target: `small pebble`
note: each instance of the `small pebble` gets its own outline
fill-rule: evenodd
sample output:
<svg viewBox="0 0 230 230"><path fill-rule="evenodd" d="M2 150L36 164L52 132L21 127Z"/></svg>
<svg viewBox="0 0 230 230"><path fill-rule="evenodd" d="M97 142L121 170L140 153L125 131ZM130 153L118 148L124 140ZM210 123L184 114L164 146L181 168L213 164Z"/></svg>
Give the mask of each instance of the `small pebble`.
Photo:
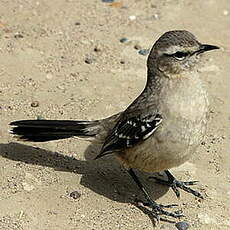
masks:
<svg viewBox="0 0 230 230"><path fill-rule="evenodd" d="M45 120L45 118L43 116L39 115L35 117L37 118L35 119L40 120Z"/></svg>
<svg viewBox="0 0 230 230"><path fill-rule="evenodd" d="M34 101L31 103L31 107L38 107L39 106L39 102L38 101Z"/></svg>
<svg viewBox="0 0 230 230"><path fill-rule="evenodd" d="M122 43L124 43L128 41L128 39L124 37L125 38L121 38L120 41Z"/></svg>
<svg viewBox="0 0 230 230"><path fill-rule="evenodd" d="M139 54L145 56L149 54L150 50L148 49L142 49L138 51Z"/></svg>
<svg viewBox="0 0 230 230"><path fill-rule="evenodd" d="M226 17L229 13L228 10L224 10L223 13Z"/></svg>
<svg viewBox="0 0 230 230"><path fill-rule="evenodd" d="M74 191L70 193L70 197L74 199L79 199L81 195L78 191Z"/></svg>
<svg viewBox="0 0 230 230"><path fill-rule="evenodd" d="M138 44L137 43L134 47L134 49L139 50L141 49L141 46Z"/></svg>
<svg viewBox="0 0 230 230"><path fill-rule="evenodd" d="M129 15L129 19L132 21L136 20L136 16L135 15L131 15L130 17Z"/></svg>
<svg viewBox="0 0 230 230"><path fill-rule="evenodd" d="M125 64L125 60L120 60L120 64Z"/></svg>
<svg viewBox="0 0 230 230"><path fill-rule="evenodd" d="M23 182L22 185L24 190L29 192L33 190L34 188L34 186L29 184L25 182Z"/></svg>
<svg viewBox="0 0 230 230"><path fill-rule="evenodd" d="M178 230L187 230L189 227L190 226L189 223L188 223L184 221L180 221L182 222L177 222L175 225Z"/></svg>
<svg viewBox="0 0 230 230"><path fill-rule="evenodd" d="M113 0L102 0L102 2L109 3L111 3L115 1Z"/></svg>
<svg viewBox="0 0 230 230"><path fill-rule="evenodd" d="M154 14L153 17L154 19L158 20L159 19L159 15L158 14Z"/></svg>
<svg viewBox="0 0 230 230"><path fill-rule="evenodd" d="M24 36L22 34L18 33L17 32L14 36L14 38L18 39L19 38L23 38Z"/></svg>
<svg viewBox="0 0 230 230"><path fill-rule="evenodd" d="M123 3L121 2L114 2L110 4L111 7L118 8L123 8Z"/></svg>
<svg viewBox="0 0 230 230"><path fill-rule="evenodd" d="M95 46L94 51L96 52L100 52L102 50L100 46Z"/></svg>
<svg viewBox="0 0 230 230"><path fill-rule="evenodd" d="M24 211L22 209L19 214L19 219L21 219L23 217L24 213Z"/></svg>
<svg viewBox="0 0 230 230"><path fill-rule="evenodd" d="M53 78L53 75L50 73L47 73L46 77L49 81L50 80Z"/></svg>
<svg viewBox="0 0 230 230"><path fill-rule="evenodd" d="M75 22L75 26L76 25L78 26L82 24L79 22Z"/></svg>
<svg viewBox="0 0 230 230"><path fill-rule="evenodd" d="M85 63L90 64L92 64L95 60L95 59L87 57L85 59Z"/></svg>

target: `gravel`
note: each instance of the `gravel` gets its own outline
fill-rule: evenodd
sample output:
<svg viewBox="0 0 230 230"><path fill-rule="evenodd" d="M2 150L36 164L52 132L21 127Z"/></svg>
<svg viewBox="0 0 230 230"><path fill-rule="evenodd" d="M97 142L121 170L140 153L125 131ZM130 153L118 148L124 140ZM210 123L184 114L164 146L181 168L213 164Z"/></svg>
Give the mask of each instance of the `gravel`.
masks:
<svg viewBox="0 0 230 230"><path fill-rule="evenodd" d="M140 49L138 53L141 55L146 56L149 54L150 50L148 49L141 49L141 51Z"/></svg>
<svg viewBox="0 0 230 230"><path fill-rule="evenodd" d="M184 221L180 221L182 222L177 222L175 225L178 230L187 230L189 227L190 226L188 222Z"/></svg>

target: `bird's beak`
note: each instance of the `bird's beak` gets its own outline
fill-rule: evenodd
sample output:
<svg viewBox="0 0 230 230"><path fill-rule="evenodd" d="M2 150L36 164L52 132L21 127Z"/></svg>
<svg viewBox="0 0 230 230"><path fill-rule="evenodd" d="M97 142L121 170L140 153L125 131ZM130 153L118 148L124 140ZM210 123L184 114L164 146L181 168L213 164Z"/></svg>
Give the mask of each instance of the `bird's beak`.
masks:
<svg viewBox="0 0 230 230"><path fill-rule="evenodd" d="M217 46L205 44L201 44L199 49L198 52L201 53L212 50L217 49L221 49Z"/></svg>

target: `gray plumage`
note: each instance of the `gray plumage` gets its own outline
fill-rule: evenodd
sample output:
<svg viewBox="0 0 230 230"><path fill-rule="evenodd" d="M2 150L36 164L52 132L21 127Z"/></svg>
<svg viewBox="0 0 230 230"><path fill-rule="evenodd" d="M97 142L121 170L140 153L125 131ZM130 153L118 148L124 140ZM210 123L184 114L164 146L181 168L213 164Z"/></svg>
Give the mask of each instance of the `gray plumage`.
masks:
<svg viewBox="0 0 230 230"><path fill-rule="evenodd" d="M160 37L153 46L149 55L147 62L147 82L143 91L125 111L104 119L96 121L37 121L29 120L12 122L12 133L18 135L23 139L31 141L45 141L66 138L73 136L79 136L94 137L98 142L102 143L102 148L97 158L111 153L115 153L117 157L124 166L129 169L137 169L148 172L157 172L170 169L183 163L189 159L196 150L199 145L206 130L208 107L208 102L207 95L200 78L197 68L203 52L219 48L218 47L200 43L194 35L187 31L168 31ZM168 176L172 178L170 184L179 197L178 187L190 192L199 197L203 197L200 194L187 187L186 184L178 181L168 172ZM161 209L145 194L147 199L158 212ZM143 189L132 171L130 173L140 188ZM163 214L175 216L175 214L169 214L161 210Z"/></svg>
<svg viewBox="0 0 230 230"><path fill-rule="evenodd" d="M143 91L125 111L108 118L97 121L38 121L22 121L12 122L11 125L15 126L12 131L15 134L20 135L22 139L34 141L44 141L65 138L73 136L89 137L95 137L103 146L98 158L107 154L114 152L127 168L135 168L149 172L155 172L165 170L179 165L188 160L195 151L200 142L205 132L208 108L208 101L206 93L197 71L197 65L201 57L201 53L205 51L205 46L198 42L194 35L187 31L169 31L162 35L153 46L149 55L147 62L148 72L146 88ZM209 49L216 49L214 45Z"/></svg>

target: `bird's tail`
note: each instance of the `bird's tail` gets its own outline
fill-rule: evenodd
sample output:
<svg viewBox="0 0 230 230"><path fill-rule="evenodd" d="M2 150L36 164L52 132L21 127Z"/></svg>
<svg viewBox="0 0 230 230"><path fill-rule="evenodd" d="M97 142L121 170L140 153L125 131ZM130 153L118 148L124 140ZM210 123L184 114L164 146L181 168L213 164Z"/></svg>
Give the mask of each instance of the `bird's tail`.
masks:
<svg viewBox="0 0 230 230"><path fill-rule="evenodd" d="M58 120L22 120L20 121L15 121L10 123L10 126L13 126L11 132L11 133L19 136L19 139L30 141L38 142L42 142L67 138L74 136L83 137L93 137L97 135L100 129L100 121L80 121Z"/></svg>

